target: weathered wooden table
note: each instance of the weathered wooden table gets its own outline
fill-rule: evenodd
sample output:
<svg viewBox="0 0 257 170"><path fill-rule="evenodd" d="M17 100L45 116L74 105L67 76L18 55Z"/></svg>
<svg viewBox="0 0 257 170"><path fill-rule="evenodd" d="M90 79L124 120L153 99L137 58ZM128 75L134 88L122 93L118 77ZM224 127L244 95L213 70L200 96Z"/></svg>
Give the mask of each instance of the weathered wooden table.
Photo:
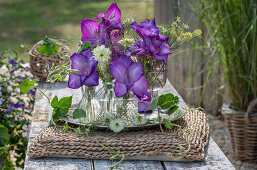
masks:
<svg viewBox="0 0 257 170"><path fill-rule="evenodd" d="M120 164L119 169L128 169L132 170L136 169L145 170L159 170L163 169L167 170L186 169L208 169L219 170L223 169L226 170L235 169L211 137L210 136L208 145L207 145L205 158L203 161L193 162L174 162L152 161L124 161ZM99 170L108 169L109 165L114 165L115 161L114 162L107 160L90 160L82 159L60 158L32 158L27 155L25 165L25 170L45 170L49 169L54 170L91 170ZM49 105L47 99L37 90L34 109L32 115L32 123L30 135L29 140L29 146L34 137L48 125L50 115L48 113L49 109ZM51 100L56 94L59 98L73 95L73 100L78 101L81 97L81 93L80 89L74 90L67 88L67 82L63 82L57 83L51 85L47 83L39 83L39 88L44 91L48 89L46 93ZM185 103L181 97L173 87L168 80L164 88L166 92L171 92L175 95L180 96L180 101L179 105L183 107L187 107L186 103Z"/></svg>

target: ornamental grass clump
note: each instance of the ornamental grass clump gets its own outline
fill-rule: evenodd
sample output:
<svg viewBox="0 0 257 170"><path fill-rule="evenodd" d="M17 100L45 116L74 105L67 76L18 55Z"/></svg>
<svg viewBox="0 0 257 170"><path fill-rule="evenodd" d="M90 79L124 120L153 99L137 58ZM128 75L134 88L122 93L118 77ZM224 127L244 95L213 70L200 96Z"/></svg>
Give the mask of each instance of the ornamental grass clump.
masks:
<svg viewBox="0 0 257 170"><path fill-rule="evenodd" d="M225 1L207 0L202 0L203 5L202 12L202 19L210 35L210 49L217 54L217 59L222 65L225 80L232 102L230 107L237 110L246 111L247 107L251 101L257 97L257 14L256 1L252 0L244 1L246 0L229 0Z"/></svg>

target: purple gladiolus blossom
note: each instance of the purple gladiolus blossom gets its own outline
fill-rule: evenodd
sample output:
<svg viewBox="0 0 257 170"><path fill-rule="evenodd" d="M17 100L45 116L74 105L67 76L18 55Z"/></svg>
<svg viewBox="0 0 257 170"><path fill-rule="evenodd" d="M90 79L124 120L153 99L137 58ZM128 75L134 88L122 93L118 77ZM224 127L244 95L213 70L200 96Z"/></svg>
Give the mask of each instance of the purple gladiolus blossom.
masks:
<svg viewBox="0 0 257 170"><path fill-rule="evenodd" d="M141 97L134 95L134 98L135 96L138 100L138 113L151 113L154 111L152 110L146 110L151 103L152 102L151 93L152 92L147 91L145 95Z"/></svg>
<svg viewBox="0 0 257 170"><path fill-rule="evenodd" d="M120 39L123 35L120 31L124 29L124 25L121 22L121 12L116 3L114 3L108 8L106 16L102 11L99 15L96 16L97 20L98 19L102 18L102 21L99 23L91 19L85 19L81 22L82 42L88 41L89 42L94 46L100 45L104 45L108 48L116 39L116 41ZM114 32L111 31L116 30L119 32L114 31Z"/></svg>
<svg viewBox="0 0 257 170"><path fill-rule="evenodd" d="M122 55L117 61L113 61L110 65L110 71L114 78L116 79L115 84L114 90L117 97L121 97L126 94L129 90L132 90L135 95L140 96L144 96L147 91L148 87L146 77L142 76L144 68L143 67L142 63L140 62L135 63L132 59L124 55Z"/></svg>
<svg viewBox="0 0 257 170"><path fill-rule="evenodd" d="M13 71L11 71L10 74L12 76L14 76L15 75Z"/></svg>
<svg viewBox="0 0 257 170"><path fill-rule="evenodd" d="M102 44L107 45L110 38L110 33L105 29L101 27L100 26L97 22L91 19L84 19L81 23L81 27L82 37L81 41L84 42L88 41L89 42L93 45L95 46L100 45Z"/></svg>
<svg viewBox="0 0 257 170"><path fill-rule="evenodd" d="M149 52L143 40L139 39L137 39L137 41L126 51L126 55L131 56L131 55L134 56L138 56L143 57L147 56Z"/></svg>
<svg viewBox="0 0 257 170"><path fill-rule="evenodd" d="M136 22L134 22L130 25L133 30L143 39L143 43L141 40L137 40L137 42L131 47L130 51L134 52L136 56L140 56L141 54L146 57L146 52L149 52L152 57L157 60L164 61L166 65L167 61L168 55L172 53L169 46L165 43L168 39L168 37L163 35L159 35L159 30L155 23L155 19L151 21L149 20L140 23L140 25ZM142 50L142 49L145 45L146 49L146 51Z"/></svg>
<svg viewBox="0 0 257 170"><path fill-rule="evenodd" d="M76 89L84 85L87 86L97 86L99 83L99 74L97 70L96 69L98 62L92 57L93 53L88 49L81 54L74 53L70 58L72 63L71 64L71 68L74 69L78 70L78 72L77 74L71 73L69 77L68 83L68 87L74 89Z"/></svg>
<svg viewBox="0 0 257 170"><path fill-rule="evenodd" d="M15 67L18 63L17 64L16 60L12 59L9 59L9 64L10 64Z"/></svg>
<svg viewBox="0 0 257 170"><path fill-rule="evenodd" d="M120 30L124 28L124 26L125 25L121 24L121 11L118 7L116 3L113 3L107 10L106 15L102 12L98 13L100 14L95 17L98 19L102 18L102 20L100 24L101 25L110 30L114 30L116 29Z"/></svg>

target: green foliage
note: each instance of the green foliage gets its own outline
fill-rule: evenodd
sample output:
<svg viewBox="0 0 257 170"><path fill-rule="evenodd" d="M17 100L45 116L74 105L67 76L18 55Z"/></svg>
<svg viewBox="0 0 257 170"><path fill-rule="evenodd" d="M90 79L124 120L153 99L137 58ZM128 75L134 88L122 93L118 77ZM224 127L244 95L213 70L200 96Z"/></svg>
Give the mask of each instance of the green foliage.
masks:
<svg viewBox="0 0 257 170"><path fill-rule="evenodd" d="M78 119L79 118L86 117L86 112L82 109L79 108L77 109L73 112L73 119Z"/></svg>
<svg viewBox="0 0 257 170"><path fill-rule="evenodd" d="M211 44L210 49L212 54L216 54L211 64L212 67L214 62L217 65L222 65L224 75L228 91L232 101L231 107L235 109L245 111L250 102L257 97L257 24L257 15L256 0L228 0L224 1L208 0L202 0L201 8L195 8L196 11L207 29L207 30L210 35L207 44Z"/></svg>
<svg viewBox="0 0 257 170"><path fill-rule="evenodd" d="M37 51L42 54L47 55L52 55L57 53L59 49L59 46L53 39L49 38L46 36L43 40L43 45L42 43Z"/></svg>
<svg viewBox="0 0 257 170"><path fill-rule="evenodd" d="M84 42L84 43L80 45L79 49L77 51L78 55L79 54L85 50L85 49L90 48L91 51L93 51L93 47L91 43L87 42Z"/></svg>
<svg viewBox="0 0 257 170"><path fill-rule="evenodd" d="M146 110L155 110L157 108L159 99L159 96L156 96L154 100L152 102L148 107Z"/></svg>
<svg viewBox="0 0 257 170"><path fill-rule="evenodd" d="M70 106L71 108L72 100L72 96L68 97L65 97L61 98L58 102L58 97L56 96L52 99L51 104L51 105L54 109L53 117L55 117L55 121L57 118L57 121L59 116L61 118L62 118L67 116ZM56 117L57 115L58 117Z"/></svg>
<svg viewBox="0 0 257 170"><path fill-rule="evenodd" d="M9 138L8 140L9 133L8 130L5 126L0 124L0 146L4 145L8 142Z"/></svg>
<svg viewBox="0 0 257 170"><path fill-rule="evenodd" d="M27 79L23 81L19 86L20 89L23 94L27 94L29 90L33 88L35 83L39 80L35 79L34 79L30 81L31 80Z"/></svg>
<svg viewBox="0 0 257 170"><path fill-rule="evenodd" d="M173 127L173 125L169 120L164 118L163 121L163 122L165 126L165 127L169 129Z"/></svg>
<svg viewBox="0 0 257 170"><path fill-rule="evenodd" d="M173 95L172 93L167 93L169 94L165 94L160 96L155 97L155 98L152 102L148 107L146 110L154 110L158 108L156 107L160 107L160 109L164 110L166 114L170 115L175 112L178 108L177 104L179 103L179 99L178 97Z"/></svg>

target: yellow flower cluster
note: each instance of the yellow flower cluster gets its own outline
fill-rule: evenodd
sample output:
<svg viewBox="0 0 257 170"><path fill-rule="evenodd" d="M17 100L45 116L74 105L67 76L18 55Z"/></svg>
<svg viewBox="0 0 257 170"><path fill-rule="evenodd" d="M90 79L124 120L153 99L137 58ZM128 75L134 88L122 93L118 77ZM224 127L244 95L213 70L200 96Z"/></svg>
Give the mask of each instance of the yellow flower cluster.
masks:
<svg viewBox="0 0 257 170"><path fill-rule="evenodd" d="M200 37L202 33L203 32L199 29L194 30L193 32L185 31L185 30L189 29L189 26L188 25L183 23L181 25L180 22L181 24L181 19L180 17L176 17L176 21L174 21L171 25L171 32L170 32L173 37L178 41L189 41L195 37Z"/></svg>
<svg viewBox="0 0 257 170"><path fill-rule="evenodd" d="M193 34L195 35L193 36L200 37L202 34L202 30L198 29L196 29L197 30L194 30Z"/></svg>

